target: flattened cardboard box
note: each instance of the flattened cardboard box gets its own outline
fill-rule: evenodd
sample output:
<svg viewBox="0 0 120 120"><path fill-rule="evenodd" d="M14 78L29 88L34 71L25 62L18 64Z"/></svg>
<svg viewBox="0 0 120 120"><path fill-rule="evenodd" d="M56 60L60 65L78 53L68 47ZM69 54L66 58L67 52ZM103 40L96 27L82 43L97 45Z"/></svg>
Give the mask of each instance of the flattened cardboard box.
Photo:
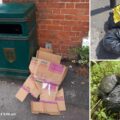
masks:
<svg viewBox="0 0 120 120"><path fill-rule="evenodd" d="M56 101L60 112L61 111L66 111L66 107L65 103L64 92L63 88L59 90L57 94Z"/></svg>
<svg viewBox="0 0 120 120"><path fill-rule="evenodd" d="M60 115L60 112L56 103L45 102L41 101L37 102L35 101L31 101L31 112L34 114L42 113L52 115Z"/></svg>
<svg viewBox="0 0 120 120"><path fill-rule="evenodd" d="M40 95L41 91L41 84L36 82L32 76L30 75L24 83L23 85L19 90L16 95L16 97L19 101L23 102L29 93L32 93L30 94L36 98Z"/></svg>
<svg viewBox="0 0 120 120"><path fill-rule="evenodd" d="M66 75L68 69L67 68L67 67L60 64L58 64L48 61L41 59L39 59L39 63L37 67L36 66L35 75L36 79L37 79L44 82L44 81L49 83L53 83L54 84L59 85L61 84L63 80L65 75Z"/></svg>
<svg viewBox="0 0 120 120"><path fill-rule="evenodd" d="M40 47L40 48L37 52L41 51L46 52L53 53L53 49L44 48Z"/></svg>
<svg viewBox="0 0 120 120"><path fill-rule="evenodd" d="M46 101L45 105L45 109L46 109L45 113L52 115L60 115L60 111L59 110L56 102L54 103L47 102L49 103L47 103Z"/></svg>
<svg viewBox="0 0 120 120"><path fill-rule="evenodd" d="M55 101L58 90L58 86L57 86L54 88L50 87L49 89L49 86L43 89L42 87L40 98L41 100L50 101Z"/></svg>
<svg viewBox="0 0 120 120"><path fill-rule="evenodd" d="M34 75L35 70L37 66L39 60L37 58L33 57L32 57L29 67L30 73Z"/></svg>
<svg viewBox="0 0 120 120"><path fill-rule="evenodd" d="M59 89L59 93L58 91L56 98L56 101L47 101L41 100L38 102L32 101L31 104L31 112L35 114L41 113L45 113L51 115L60 115L60 111L66 111L66 109L64 97L64 92L62 88L60 91Z"/></svg>
<svg viewBox="0 0 120 120"><path fill-rule="evenodd" d="M60 64L62 57L58 55L56 55L52 53L46 52L39 50L37 53L37 58L42 59L53 62L53 63L57 63Z"/></svg>
<svg viewBox="0 0 120 120"><path fill-rule="evenodd" d="M44 104L43 103L38 101L39 102L35 101L31 101L31 112L35 114L42 113L46 112L45 111L44 108Z"/></svg>

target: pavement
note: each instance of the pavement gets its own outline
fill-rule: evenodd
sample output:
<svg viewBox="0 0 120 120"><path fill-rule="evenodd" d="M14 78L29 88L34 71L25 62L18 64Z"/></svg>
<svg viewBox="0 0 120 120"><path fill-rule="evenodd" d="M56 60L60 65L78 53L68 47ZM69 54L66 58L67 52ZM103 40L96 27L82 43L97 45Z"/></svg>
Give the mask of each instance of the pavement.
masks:
<svg viewBox="0 0 120 120"><path fill-rule="evenodd" d="M102 40L107 30L106 27L107 29L107 21L109 16L109 12L113 10L110 7L110 3L109 1L111 0L91 0L91 58L92 60L101 59L119 59L120 57L120 56L110 53L105 51L102 45ZM117 1L117 5L120 4L120 0L115 0Z"/></svg>
<svg viewBox="0 0 120 120"><path fill-rule="evenodd" d="M35 115L31 113L30 102L33 98L29 95L26 100L22 103L15 98L15 95L19 89L22 84L23 84L24 80L16 78L14 78L0 77L0 120L89 120L89 82L88 78L85 78L81 76L76 75L76 74L72 68L69 68L68 74L67 75L62 85L60 85L64 88L65 94L65 98L67 109L67 111L62 113L60 116L52 116L41 114Z"/></svg>

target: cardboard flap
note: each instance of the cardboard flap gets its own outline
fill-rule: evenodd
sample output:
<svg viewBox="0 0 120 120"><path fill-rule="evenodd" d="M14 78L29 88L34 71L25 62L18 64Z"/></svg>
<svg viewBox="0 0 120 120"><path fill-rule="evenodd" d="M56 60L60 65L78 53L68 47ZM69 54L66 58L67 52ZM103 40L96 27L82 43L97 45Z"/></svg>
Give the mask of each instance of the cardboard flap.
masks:
<svg viewBox="0 0 120 120"><path fill-rule="evenodd" d="M44 104L41 102L39 102L31 101L31 112L34 113L45 113Z"/></svg>
<svg viewBox="0 0 120 120"><path fill-rule="evenodd" d="M41 46L39 50L45 52L53 53L53 49L43 48Z"/></svg>
<svg viewBox="0 0 120 120"><path fill-rule="evenodd" d="M60 111L66 111L66 107L65 103L64 92L63 88L59 90L57 94L56 100L58 107Z"/></svg>
<svg viewBox="0 0 120 120"><path fill-rule="evenodd" d="M38 63L38 59L34 57L32 57L29 67L30 72L31 72L33 75L36 68Z"/></svg>
<svg viewBox="0 0 120 120"><path fill-rule="evenodd" d="M15 97L21 102L23 102L29 93L29 92L22 88L20 88Z"/></svg>
<svg viewBox="0 0 120 120"><path fill-rule="evenodd" d="M50 88L50 89L47 87L43 89L43 87L41 91L42 91L40 97L41 100L51 101L55 101L56 95L57 95L58 87L58 86L54 89Z"/></svg>
<svg viewBox="0 0 120 120"><path fill-rule="evenodd" d="M35 72L35 76L38 77L35 79L38 79L44 82L44 81L53 83L59 85L60 85L64 78L67 72L67 67L63 65L50 62L51 61L42 60L44 59L39 59L39 64L36 68Z"/></svg>
<svg viewBox="0 0 120 120"><path fill-rule="evenodd" d="M41 84L35 81L33 77L31 76L33 75L30 75L23 84L21 88L19 90L16 95L16 98L22 102L23 102L26 97L27 97L28 93L31 93L32 96L36 98L38 98L38 97L41 93Z"/></svg>
<svg viewBox="0 0 120 120"><path fill-rule="evenodd" d="M37 54L37 58L42 59L53 62L54 63L60 63L62 58L61 56L53 54L54 53L50 53L39 50Z"/></svg>
<svg viewBox="0 0 120 120"><path fill-rule="evenodd" d="M45 105L45 111L46 109L45 113L52 115L60 115L60 112L58 108L57 103L47 103L47 102L43 105Z"/></svg>

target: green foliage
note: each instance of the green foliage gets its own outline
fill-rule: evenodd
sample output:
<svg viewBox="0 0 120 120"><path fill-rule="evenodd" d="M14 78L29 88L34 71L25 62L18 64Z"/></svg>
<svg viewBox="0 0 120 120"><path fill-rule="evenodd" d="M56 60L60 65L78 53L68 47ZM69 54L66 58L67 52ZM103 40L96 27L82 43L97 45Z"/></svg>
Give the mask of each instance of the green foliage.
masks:
<svg viewBox="0 0 120 120"><path fill-rule="evenodd" d="M97 63L92 66L91 67L91 84L90 82L91 86L91 110L92 108L91 115L91 120L116 120L116 117L117 113L114 114L106 111L107 110L103 107L102 102L98 104L96 108L94 108L94 107L99 100L98 95L98 89L100 82L102 79L104 77L108 75L115 74L119 75L120 73L120 62L118 61L106 61L102 62L95 62Z"/></svg>
<svg viewBox="0 0 120 120"><path fill-rule="evenodd" d="M84 46L82 47L75 47L71 49L71 52L77 56L76 61L75 62L79 64L88 64L89 60L89 48L87 45L86 47Z"/></svg>

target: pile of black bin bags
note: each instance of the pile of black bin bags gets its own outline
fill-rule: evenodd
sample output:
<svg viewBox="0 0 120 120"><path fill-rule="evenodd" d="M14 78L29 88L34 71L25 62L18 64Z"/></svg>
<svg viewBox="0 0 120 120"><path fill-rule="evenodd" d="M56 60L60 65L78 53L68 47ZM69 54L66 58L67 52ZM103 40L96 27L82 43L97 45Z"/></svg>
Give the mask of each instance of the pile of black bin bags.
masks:
<svg viewBox="0 0 120 120"><path fill-rule="evenodd" d="M103 101L103 105L107 108L108 112L109 110L113 112L119 112L120 110L120 76L112 75L108 76L107 76L103 78L100 84L99 89L99 96Z"/></svg>
<svg viewBox="0 0 120 120"><path fill-rule="evenodd" d="M114 23L113 14L114 13L110 13L110 15L108 21L108 31L104 37L103 40L103 45L106 51L108 51L108 52L120 55L120 22L116 24Z"/></svg>

